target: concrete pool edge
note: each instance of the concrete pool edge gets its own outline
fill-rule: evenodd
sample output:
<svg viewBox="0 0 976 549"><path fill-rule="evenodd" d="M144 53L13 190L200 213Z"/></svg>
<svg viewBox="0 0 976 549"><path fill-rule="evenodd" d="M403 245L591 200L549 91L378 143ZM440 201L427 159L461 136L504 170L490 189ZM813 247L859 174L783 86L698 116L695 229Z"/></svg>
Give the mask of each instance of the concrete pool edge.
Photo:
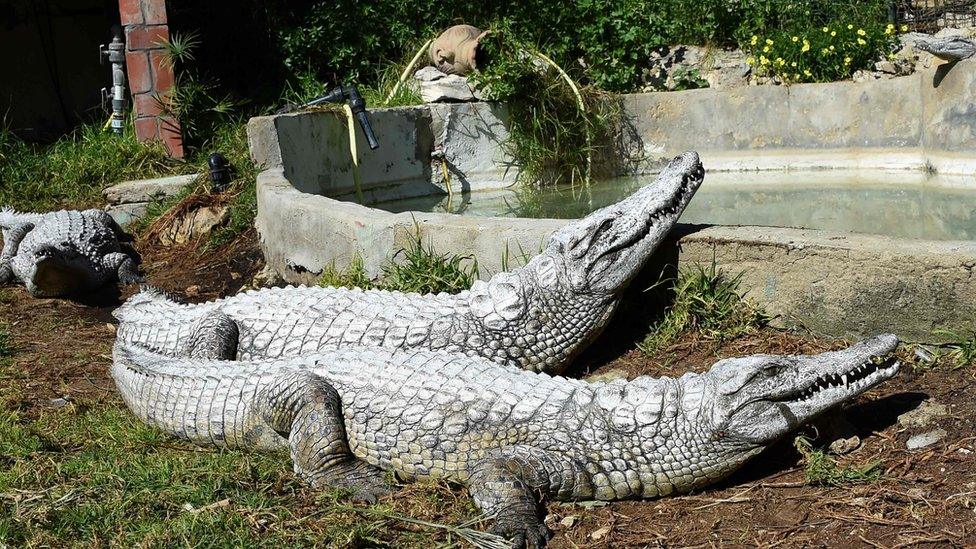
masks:
<svg viewBox="0 0 976 549"><path fill-rule="evenodd" d="M944 338L932 334L937 329L971 330L976 319L976 242L915 241L866 235L849 235L810 230L757 227L680 227L658 256L681 267L714 265L730 274L741 274L741 287L748 297L774 316L774 325L805 328L813 333L835 337L860 337L891 330L907 341L937 342ZM266 170L259 175L257 224L268 266L290 283L314 284L324 268L333 265L342 267L358 256L369 274L378 276L382 264L417 234L439 251L469 254L477 258L482 278L522 263L522 257L536 253L553 231L565 224L566 220L468 217L433 213L396 214L295 190L279 170Z"/></svg>
<svg viewBox="0 0 976 549"><path fill-rule="evenodd" d="M648 173L667 157L687 149L698 150L710 171L865 169L924 170L963 175L976 174L976 98L976 61L963 61L947 70L945 65L907 77L882 81L640 94L622 97L622 105L631 127L629 146L641 153L639 163L617 162L615 173ZM668 251L680 265L712 263L730 273L742 273L742 289L786 326L800 326L827 336L863 336L890 329L910 341L938 341L932 332L942 327L964 332L976 328L976 283L972 274L976 243L918 241L802 230L749 227L707 227L685 232ZM328 265L343 266L358 255L371 275L417 232L437 250L476 256L483 277L520 263L521 258L538 252L548 234L566 222L546 219L480 218L431 213L394 214L334 199L354 197L347 130L341 116L329 111L254 118L247 124L252 155L265 169L258 177L258 228L269 267L290 283L312 283ZM370 111L382 147L374 153L359 143L364 196L367 202L444 192L445 188L435 158L444 157L458 190L477 190L511 184L516 174L502 144L508 135L504 106L476 103L431 105Z"/></svg>

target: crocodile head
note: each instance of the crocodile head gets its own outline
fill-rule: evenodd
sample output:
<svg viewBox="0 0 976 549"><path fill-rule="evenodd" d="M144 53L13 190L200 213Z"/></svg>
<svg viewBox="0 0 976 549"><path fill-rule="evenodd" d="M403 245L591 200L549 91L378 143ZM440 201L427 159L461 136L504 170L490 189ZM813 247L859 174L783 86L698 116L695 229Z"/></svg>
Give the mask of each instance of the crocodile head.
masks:
<svg viewBox="0 0 976 549"><path fill-rule="evenodd" d="M790 433L806 422L830 409L851 401L865 391L894 376L899 368L899 363L888 355L897 348L898 340L894 335L884 334L857 343L845 349L808 356L756 355L719 361L701 378L705 387L699 396L693 397L699 404L712 441L726 451L747 457Z"/></svg>
<svg viewBox="0 0 976 549"><path fill-rule="evenodd" d="M579 293L614 294L622 291L668 234L703 181L704 169L696 152L688 151L672 159L653 183L643 187L622 201L595 211L583 218L564 226L552 235L547 249L540 257L560 264L571 288Z"/></svg>
<svg viewBox="0 0 976 549"><path fill-rule="evenodd" d="M34 250L32 268L25 278L26 289L35 297L53 297L67 295L81 291L87 287L92 276L93 270L90 262L86 256L80 252L74 244L68 241L55 244L44 244Z"/></svg>

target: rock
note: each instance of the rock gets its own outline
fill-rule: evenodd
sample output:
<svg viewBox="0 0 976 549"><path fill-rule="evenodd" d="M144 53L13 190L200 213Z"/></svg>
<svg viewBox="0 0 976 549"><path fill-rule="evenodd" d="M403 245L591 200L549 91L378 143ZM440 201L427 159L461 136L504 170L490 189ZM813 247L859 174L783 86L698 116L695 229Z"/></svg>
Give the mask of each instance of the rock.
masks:
<svg viewBox="0 0 976 549"><path fill-rule="evenodd" d="M69 400L65 398L54 398L49 401L50 405L55 408L61 408L66 406L69 404Z"/></svg>
<svg viewBox="0 0 976 549"><path fill-rule="evenodd" d="M877 80L883 77L882 73L877 73L872 71L862 70L857 70L852 76L852 80L857 83L866 82Z"/></svg>
<svg viewBox="0 0 976 549"><path fill-rule="evenodd" d="M174 221L160 236L160 241L163 245L184 244L209 233L216 227L221 225L228 219L229 211L226 206L211 206L197 209Z"/></svg>
<svg viewBox="0 0 976 549"><path fill-rule="evenodd" d="M849 453L857 449L861 444L861 439L856 435L845 438L839 438L833 441L829 446L830 452L837 455L841 455Z"/></svg>
<svg viewBox="0 0 976 549"><path fill-rule="evenodd" d="M947 434L945 430L941 429L938 429L919 434L914 435L908 439L906 445L909 450L914 450L926 447L936 443L944 438Z"/></svg>
<svg viewBox="0 0 976 549"><path fill-rule="evenodd" d="M430 66L421 69L415 73L414 78L419 84L419 92L425 103L446 102L469 102L481 99L480 95L464 76L451 75L440 72L437 68Z"/></svg>
<svg viewBox="0 0 976 549"><path fill-rule="evenodd" d="M265 266L255 274L249 284L245 286L245 289L259 289L273 286L284 282L283 278L267 266Z"/></svg>
<svg viewBox="0 0 976 549"><path fill-rule="evenodd" d="M651 51L650 67L644 71L644 91L676 90L709 87L722 89L749 85L752 68L746 61L747 55L741 50L725 50L696 46L678 45L656 47Z"/></svg>
<svg viewBox="0 0 976 549"><path fill-rule="evenodd" d="M120 227L125 228L145 216L149 205L148 201L139 203L129 203L111 206L106 208L107 213L111 216Z"/></svg>
<svg viewBox="0 0 976 549"><path fill-rule="evenodd" d="M570 515L563 518L560 522L561 525L567 528L571 528L575 525L578 520L578 517L574 515Z"/></svg>
<svg viewBox="0 0 976 549"><path fill-rule="evenodd" d="M928 348L921 345L917 345L914 350L914 355L921 363L926 364L934 364L937 359L935 354Z"/></svg>
<svg viewBox="0 0 976 549"><path fill-rule="evenodd" d="M187 297L195 297L199 296L200 292L200 285L193 285L185 288L185 293Z"/></svg>
<svg viewBox="0 0 976 549"><path fill-rule="evenodd" d="M591 533L589 537L594 540L599 540L605 537L610 533L611 529L610 527L601 527L601 528Z"/></svg>
<svg viewBox="0 0 976 549"><path fill-rule="evenodd" d="M176 195L185 187L195 182L199 174L192 174L142 180L126 181L107 188L103 192L104 198L112 205L122 204L143 203Z"/></svg>
<svg viewBox="0 0 976 549"><path fill-rule="evenodd" d="M949 415L949 411L948 407L933 400L925 400L916 408L898 416L897 421L900 426L906 428L922 428L932 424L935 420Z"/></svg>

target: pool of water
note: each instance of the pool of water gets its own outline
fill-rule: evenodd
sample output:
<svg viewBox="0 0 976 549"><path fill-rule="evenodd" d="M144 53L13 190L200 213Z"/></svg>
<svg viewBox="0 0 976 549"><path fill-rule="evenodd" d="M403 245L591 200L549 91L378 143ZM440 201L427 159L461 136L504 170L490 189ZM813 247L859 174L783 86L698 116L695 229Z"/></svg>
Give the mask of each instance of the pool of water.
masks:
<svg viewBox="0 0 976 549"><path fill-rule="evenodd" d="M683 223L729 225L751 225L816 229L850 233L880 234L905 238L937 240L976 240L976 178L937 176L916 172L869 172L815 171L811 172L762 172L708 173L703 184L681 218ZM422 197L381 203L372 206L392 212L419 211L481 216L552 218L578 218L596 209L617 201L652 180L653 175L637 178L621 178L595 183L586 188L533 190L514 188Z"/></svg>

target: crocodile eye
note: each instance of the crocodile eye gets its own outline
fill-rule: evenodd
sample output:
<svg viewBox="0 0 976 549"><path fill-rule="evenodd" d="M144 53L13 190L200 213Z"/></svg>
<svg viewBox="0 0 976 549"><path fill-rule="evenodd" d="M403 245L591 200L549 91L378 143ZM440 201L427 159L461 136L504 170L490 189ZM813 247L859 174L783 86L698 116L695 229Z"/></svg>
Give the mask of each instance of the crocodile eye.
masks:
<svg viewBox="0 0 976 549"><path fill-rule="evenodd" d="M781 372L783 368L779 365L771 365L763 368L763 375L767 377L773 377L777 375Z"/></svg>

